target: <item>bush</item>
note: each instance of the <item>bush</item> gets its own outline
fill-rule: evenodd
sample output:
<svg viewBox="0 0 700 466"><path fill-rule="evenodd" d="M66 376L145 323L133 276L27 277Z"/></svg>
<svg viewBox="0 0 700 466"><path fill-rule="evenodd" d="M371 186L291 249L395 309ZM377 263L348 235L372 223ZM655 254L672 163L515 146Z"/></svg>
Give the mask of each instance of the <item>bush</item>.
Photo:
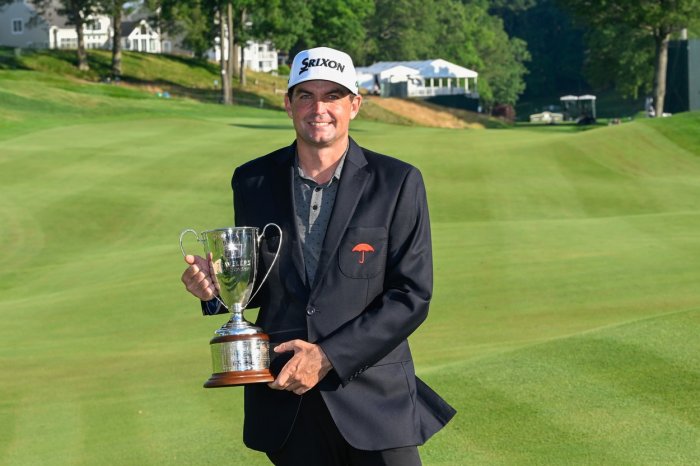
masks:
<svg viewBox="0 0 700 466"><path fill-rule="evenodd" d="M277 71L279 76L289 76L290 72L291 71L289 66L285 64L283 64L278 66L278 70Z"/></svg>

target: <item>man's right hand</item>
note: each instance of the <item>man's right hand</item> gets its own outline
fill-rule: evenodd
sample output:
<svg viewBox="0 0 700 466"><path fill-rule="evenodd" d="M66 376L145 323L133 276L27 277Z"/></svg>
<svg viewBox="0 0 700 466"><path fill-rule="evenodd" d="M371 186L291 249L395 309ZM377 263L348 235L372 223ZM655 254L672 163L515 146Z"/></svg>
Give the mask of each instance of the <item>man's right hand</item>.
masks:
<svg viewBox="0 0 700 466"><path fill-rule="evenodd" d="M185 261L190 265L183 273L181 279L189 292L198 298L203 301L208 301L213 299L218 295L218 291L215 280L211 274L211 261L198 256L190 255L185 255Z"/></svg>

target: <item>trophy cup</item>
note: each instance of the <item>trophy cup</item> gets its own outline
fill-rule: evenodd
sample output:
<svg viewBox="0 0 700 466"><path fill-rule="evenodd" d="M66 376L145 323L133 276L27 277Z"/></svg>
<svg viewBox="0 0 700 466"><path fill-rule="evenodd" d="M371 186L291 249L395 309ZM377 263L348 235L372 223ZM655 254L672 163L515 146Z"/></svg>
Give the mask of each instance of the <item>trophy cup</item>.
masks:
<svg viewBox="0 0 700 466"><path fill-rule="evenodd" d="M278 258L282 242L282 230L277 224L266 224L260 236L256 227L234 227L210 230L199 233L191 228L182 231L180 237L180 246L184 257L186 255L182 242L186 233L192 233L203 246L208 260L212 278L219 293L217 300L231 312L231 319L215 332L215 337L210 340L213 368L213 373L204 385L205 388L213 388L274 381L273 377L269 370L269 337L259 328L244 319L243 311L249 302L260 289ZM275 226L280 231L280 241L275 256L257 290L253 293L258 261L258 248L268 226Z"/></svg>

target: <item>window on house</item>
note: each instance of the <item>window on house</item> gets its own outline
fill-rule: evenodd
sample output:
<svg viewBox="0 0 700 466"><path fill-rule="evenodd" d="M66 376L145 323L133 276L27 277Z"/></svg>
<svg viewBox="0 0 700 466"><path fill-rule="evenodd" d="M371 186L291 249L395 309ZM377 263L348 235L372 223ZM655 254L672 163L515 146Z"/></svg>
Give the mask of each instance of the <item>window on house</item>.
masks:
<svg viewBox="0 0 700 466"><path fill-rule="evenodd" d="M92 31L97 31L101 30L101 24L99 20L91 22L90 22L86 28Z"/></svg>
<svg viewBox="0 0 700 466"><path fill-rule="evenodd" d="M23 33L23 23L21 19L13 19L12 22L12 33L15 34L19 34Z"/></svg>
<svg viewBox="0 0 700 466"><path fill-rule="evenodd" d="M77 48L77 39L73 38L61 38L60 43L60 48L65 49L73 49Z"/></svg>
<svg viewBox="0 0 700 466"><path fill-rule="evenodd" d="M146 25L143 25L142 23L140 30L141 34L146 35L147 33L147 29Z"/></svg>
<svg viewBox="0 0 700 466"><path fill-rule="evenodd" d="M141 39L141 47L140 51L144 51L143 52L147 51L147 39Z"/></svg>

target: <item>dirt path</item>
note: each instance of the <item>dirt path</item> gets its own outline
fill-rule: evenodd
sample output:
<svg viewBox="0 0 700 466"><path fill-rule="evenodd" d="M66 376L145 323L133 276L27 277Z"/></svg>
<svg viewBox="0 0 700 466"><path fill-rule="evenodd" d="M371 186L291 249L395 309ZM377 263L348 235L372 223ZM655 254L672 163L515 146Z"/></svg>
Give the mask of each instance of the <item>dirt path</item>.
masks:
<svg viewBox="0 0 700 466"><path fill-rule="evenodd" d="M426 126L448 128L484 128L483 124L467 122L446 111L442 111L428 107L419 103L397 98L375 98L371 98L373 103L384 108L389 111L411 120L422 126Z"/></svg>

